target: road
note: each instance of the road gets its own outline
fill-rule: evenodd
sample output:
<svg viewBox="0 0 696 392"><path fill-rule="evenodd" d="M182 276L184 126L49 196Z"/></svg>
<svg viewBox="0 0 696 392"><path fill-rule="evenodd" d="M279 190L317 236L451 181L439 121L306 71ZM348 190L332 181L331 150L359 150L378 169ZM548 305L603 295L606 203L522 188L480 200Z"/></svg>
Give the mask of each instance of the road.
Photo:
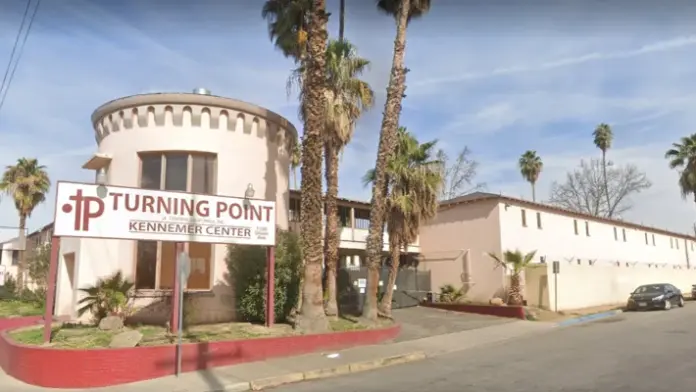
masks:
<svg viewBox="0 0 696 392"><path fill-rule="evenodd" d="M696 303L690 303L685 308L641 313L628 313L611 318L571 327L555 329L550 332L468 350L409 364L386 368L376 371L275 388L273 392L322 392L326 391L357 392L450 392L454 391L497 392L628 392L684 391L693 390L696 383Z"/></svg>

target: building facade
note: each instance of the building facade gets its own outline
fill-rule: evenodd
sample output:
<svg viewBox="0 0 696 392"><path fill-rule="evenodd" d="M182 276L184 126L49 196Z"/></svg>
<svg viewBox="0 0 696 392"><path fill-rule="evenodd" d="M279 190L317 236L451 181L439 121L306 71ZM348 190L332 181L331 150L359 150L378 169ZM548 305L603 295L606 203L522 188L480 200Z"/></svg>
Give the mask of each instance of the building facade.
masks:
<svg viewBox="0 0 696 392"><path fill-rule="evenodd" d="M635 266L665 268L679 275L694 269L696 258L696 237L617 220L607 219L576 213L551 206L484 192L478 192L442 203L437 217L422 228L420 235L421 267L431 271L433 290L447 283L464 289L469 299L483 301L504 296L507 280L505 270L499 267L489 253L500 256L504 251L536 252L534 262L550 265L554 260L564 265L613 266L626 268ZM572 286L576 293L580 287ZM629 292L625 290L620 295L624 296Z"/></svg>
<svg viewBox="0 0 696 392"><path fill-rule="evenodd" d="M255 191L254 198L276 201L278 229L299 231L300 193L289 189L290 159L289 153L297 139L297 131L291 123L281 116L261 107L232 99L212 95L204 89L197 89L192 93L150 94L125 97L107 103L96 109L91 118L97 146L95 153L83 166L108 185L242 197L250 185ZM175 273L175 243L162 241L142 241L77 238L61 238L60 245L55 314L77 318L77 304L82 295L79 289L96 284L98 280L120 271L135 284L137 317L145 321L162 321L167 320ZM227 250L225 245L188 243L184 246L191 260L191 272L186 288L196 303L195 322L225 321L235 318L235 300L225 259ZM341 266L349 268L361 266L365 259L365 245L369 220L369 203L339 199ZM9 259L17 253L10 240L2 256ZM417 241L407 251L418 253ZM35 247L29 239L26 247ZM16 264L10 273L16 274Z"/></svg>

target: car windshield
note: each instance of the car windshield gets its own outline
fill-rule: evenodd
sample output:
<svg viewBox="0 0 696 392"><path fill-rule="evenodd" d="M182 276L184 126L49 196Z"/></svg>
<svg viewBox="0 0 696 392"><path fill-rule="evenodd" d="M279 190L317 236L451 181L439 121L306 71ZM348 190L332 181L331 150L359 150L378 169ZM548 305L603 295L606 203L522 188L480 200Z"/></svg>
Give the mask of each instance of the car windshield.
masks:
<svg viewBox="0 0 696 392"><path fill-rule="evenodd" d="M665 285L660 284L656 284L654 285L645 285L638 287L635 291L635 293L647 293L662 292L666 292L665 288L666 289Z"/></svg>

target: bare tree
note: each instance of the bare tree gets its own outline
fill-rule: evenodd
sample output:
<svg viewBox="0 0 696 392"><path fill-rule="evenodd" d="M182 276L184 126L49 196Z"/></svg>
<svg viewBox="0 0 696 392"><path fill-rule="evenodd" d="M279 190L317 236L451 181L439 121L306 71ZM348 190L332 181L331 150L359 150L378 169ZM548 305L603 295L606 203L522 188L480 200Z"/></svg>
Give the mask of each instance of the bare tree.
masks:
<svg viewBox="0 0 696 392"><path fill-rule="evenodd" d="M550 203L566 209L596 216L611 218L619 216L633 207L630 201L630 197L647 189L652 186L645 173L640 171L635 165L615 166L608 161L606 172L606 193L603 171L603 165L601 159L592 159L588 162L581 161L579 167L568 173L564 183L553 182L551 190Z"/></svg>
<svg viewBox="0 0 696 392"><path fill-rule="evenodd" d="M485 183L472 183L477 174L479 163L471 158L470 159L471 151L465 146L457 155L455 159L451 160L449 156L442 150L438 150L437 159L442 164L442 177L444 181L440 196L440 200L447 200L455 198L471 192L481 190L485 188Z"/></svg>

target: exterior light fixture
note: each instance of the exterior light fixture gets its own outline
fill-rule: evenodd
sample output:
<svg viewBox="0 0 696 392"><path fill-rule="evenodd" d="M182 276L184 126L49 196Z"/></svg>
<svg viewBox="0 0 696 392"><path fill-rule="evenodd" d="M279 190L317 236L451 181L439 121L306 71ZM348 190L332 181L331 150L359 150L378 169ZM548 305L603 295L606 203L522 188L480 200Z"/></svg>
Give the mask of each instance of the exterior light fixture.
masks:
<svg viewBox="0 0 696 392"><path fill-rule="evenodd" d="M107 180L106 171L103 167L97 170L96 183L98 185L97 190L97 196L102 199L106 197L107 195L107 189L106 184Z"/></svg>
<svg viewBox="0 0 696 392"><path fill-rule="evenodd" d="M245 191L244 196L244 201L243 203L246 208L250 205L250 199L254 197L255 191L252 184L250 183L249 183Z"/></svg>

